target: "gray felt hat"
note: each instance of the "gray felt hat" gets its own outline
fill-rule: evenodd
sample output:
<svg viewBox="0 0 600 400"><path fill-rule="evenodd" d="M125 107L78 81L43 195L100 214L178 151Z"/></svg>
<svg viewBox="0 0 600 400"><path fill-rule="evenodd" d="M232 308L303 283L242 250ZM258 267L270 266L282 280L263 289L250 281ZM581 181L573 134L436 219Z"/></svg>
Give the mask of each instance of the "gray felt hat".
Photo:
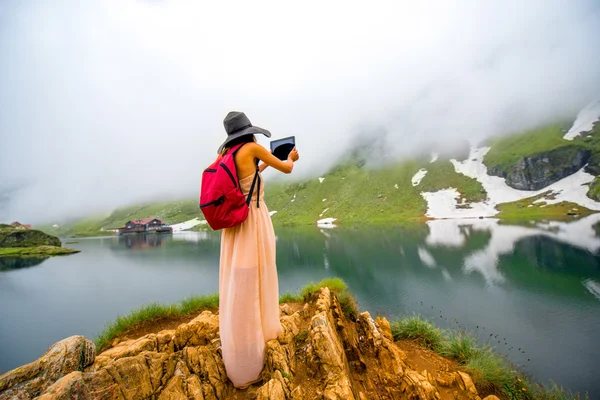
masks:
<svg viewBox="0 0 600 400"><path fill-rule="evenodd" d="M228 136L224 143L218 148L218 153L221 153L228 143L242 136L256 134L263 134L268 137L271 137L271 133L267 130L259 127L253 126L247 116L243 112L231 111L227 115L223 121L224 126Z"/></svg>

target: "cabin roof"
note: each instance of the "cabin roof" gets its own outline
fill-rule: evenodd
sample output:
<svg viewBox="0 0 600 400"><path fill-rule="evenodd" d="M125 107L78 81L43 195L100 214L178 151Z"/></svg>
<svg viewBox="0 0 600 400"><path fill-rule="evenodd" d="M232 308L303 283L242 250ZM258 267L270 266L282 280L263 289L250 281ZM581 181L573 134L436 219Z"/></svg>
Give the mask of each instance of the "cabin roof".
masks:
<svg viewBox="0 0 600 400"><path fill-rule="evenodd" d="M144 225L149 223L152 221L156 220L160 222L161 223L163 223L163 221L159 219L154 217L150 217L150 218L141 219L137 220L132 220L128 222L130 222L141 225Z"/></svg>

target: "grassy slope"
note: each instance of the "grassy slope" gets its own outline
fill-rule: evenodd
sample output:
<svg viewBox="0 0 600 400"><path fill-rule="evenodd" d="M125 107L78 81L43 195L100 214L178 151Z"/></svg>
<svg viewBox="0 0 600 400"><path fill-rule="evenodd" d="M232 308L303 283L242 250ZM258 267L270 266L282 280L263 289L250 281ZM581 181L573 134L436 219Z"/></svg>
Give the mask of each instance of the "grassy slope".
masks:
<svg viewBox="0 0 600 400"><path fill-rule="evenodd" d="M440 159L432 164L425 160L412 160L376 169L365 166L359 167L360 162L355 159L335 168L325 175L325 181L320 184L317 177L305 181L289 183L267 182L266 200L270 209L278 212L273 217L274 225L311 225L321 218L334 217L343 223L394 223L424 219L426 203L419 193L426 191L434 191L454 187L470 202L486 200L487 195L479 182L456 172L448 159ZM155 216L173 224L201 216L196 199L138 205L117 209L110 216L92 217L56 228L44 227L47 232L62 236L93 236L107 234L102 229L120 226L128 220ZM600 153L600 135L593 135L573 141L564 141L563 124L555 124L523 133L491 140L491 149L483 161L489 167L508 168L521 157L565 146L583 146ZM538 204L530 207L532 199L500 205L500 218L536 218L564 216L571 208L576 208L585 213L585 208L569 203L542 207ZM413 187L410 180L421 167L429 171L419 186ZM600 183L591 187L591 193L600 193ZM207 226L199 226L196 230L205 230Z"/></svg>
<svg viewBox="0 0 600 400"><path fill-rule="evenodd" d="M39 246L37 247L31 247L9 248L0 248L0 257L21 257L19 258L28 257L46 257L60 255L65 255L69 254L78 253L79 250L53 246Z"/></svg>
<svg viewBox="0 0 600 400"><path fill-rule="evenodd" d="M565 124L556 124L502 138L493 139L490 143L491 148L484 160L484 164L489 168L498 167L502 170L507 170L521 158L525 156L551 150L562 147L569 147L573 148L584 147L591 149L594 155L600 153L600 124L596 125L592 133L585 137L579 137L572 141L563 140ZM538 196L514 202L502 204L496 208L500 211L499 218L516 219L534 219L539 218L572 219L566 214L574 210L581 214L588 214L594 212L575 203L563 202L558 204L546 205L542 203L532 203L540 197ZM590 186L588 196L593 199L600 198L600 181L597 177Z"/></svg>
<svg viewBox="0 0 600 400"><path fill-rule="evenodd" d="M266 194L266 201L270 209L279 211L273 218L274 225L292 225L313 224L320 218L335 217L345 222L397 222L422 219L426 211L426 203L420 194L423 191L434 191L454 186L470 201L482 201L487 197L482 186L475 180L455 172L454 168L448 160L440 160L432 164L424 160L420 161L409 161L377 169L361 168L355 163L347 163L336 168L326 175L323 184L316 177L310 180L290 183L278 182L267 183ZM49 225L42 228L49 233L66 237L107 235L103 229L118 227L129 220L154 216L162 219L171 225L201 216L196 198L177 201L137 205L117 209L108 216L99 216L87 218L71 224L65 224L55 228ZM429 172L418 187L413 187L410 180L420 168L426 168ZM200 226L195 230L205 230L207 226ZM319 217L326 208L330 209ZM295 202L290 202L295 194Z"/></svg>
<svg viewBox="0 0 600 400"><path fill-rule="evenodd" d="M484 200L487 196L481 185L475 180L455 172L453 165L447 160L439 160L432 164L425 161L408 161L378 169L359 168L356 164L348 163L336 168L324 176L325 180L321 184L317 178L299 183L272 185L268 187L266 199L270 209L279 212L272 218L275 224L289 225L302 224L314 224L319 218L334 217L343 222L398 222L422 219L426 211L426 203L420 194L423 191L435 191L455 186L470 202ZM412 186L411 179L420 168L428 169L428 173L417 188ZM297 195L294 202L290 201Z"/></svg>
<svg viewBox="0 0 600 400"><path fill-rule="evenodd" d="M103 229L119 227L129 220L151 217L156 217L165 221L170 224L174 224L186 221L201 216L196 198L176 201L167 201L138 205L134 205L117 209L106 217L96 216L83 219L72 224L68 224L62 225L57 228L50 226L42 227L46 232L65 237L90 236L106 235L108 232L101 230Z"/></svg>
<svg viewBox="0 0 600 400"><path fill-rule="evenodd" d="M510 169L517 161L523 157L551 150L562 147L587 147L587 144L580 141L568 141L563 139L565 124L555 124L509 136L493 139L490 142L491 149L483 160L485 165L490 169L497 167L501 170L506 171Z"/></svg>

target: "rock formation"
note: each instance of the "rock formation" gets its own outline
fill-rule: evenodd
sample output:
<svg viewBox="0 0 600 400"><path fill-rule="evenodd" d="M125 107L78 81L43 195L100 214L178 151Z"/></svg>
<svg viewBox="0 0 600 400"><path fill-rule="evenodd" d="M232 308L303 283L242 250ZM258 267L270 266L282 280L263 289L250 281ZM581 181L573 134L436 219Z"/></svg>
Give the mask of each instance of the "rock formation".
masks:
<svg viewBox="0 0 600 400"><path fill-rule="evenodd" d="M290 305L283 305L281 320L284 330L280 336L267 344L262 382L244 390L235 389L228 380L221 357L217 315L209 311L202 312L193 320L174 329L118 343L116 339L114 346L95 357L92 343L77 335L59 342L37 361L0 376L0 399L160 399L257 399L261 400L312 399L432 399L450 398L481 399L470 376L462 371L419 371L408 361L405 353L394 343L388 321L384 318L372 319L368 312L361 313L355 322L344 315L337 298L325 287L308 303L294 310Z"/></svg>
<svg viewBox="0 0 600 400"><path fill-rule="evenodd" d="M6 228L0 228L0 247L31 247L44 246L42 245L59 247L61 246L61 242L59 238L45 233L38 230L32 230L13 228L14 227Z"/></svg>
<svg viewBox="0 0 600 400"><path fill-rule="evenodd" d="M576 172L586 165L591 155L591 150L578 146L570 145L520 158L515 164L508 166L504 165L500 166L494 166L489 169L489 174L505 178L507 185L515 189L532 191L541 189L554 183Z"/></svg>

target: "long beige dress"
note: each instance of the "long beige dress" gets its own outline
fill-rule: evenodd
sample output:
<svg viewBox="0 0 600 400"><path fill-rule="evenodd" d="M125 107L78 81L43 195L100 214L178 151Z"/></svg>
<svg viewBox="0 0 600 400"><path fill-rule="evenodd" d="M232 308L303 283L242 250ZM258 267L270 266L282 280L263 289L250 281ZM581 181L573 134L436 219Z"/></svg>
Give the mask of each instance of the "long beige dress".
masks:
<svg viewBox="0 0 600 400"><path fill-rule="evenodd" d="M263 368L266 342L277 337L282 329L279 318L278 291L278 280L276 266L276 242L272 223L267 206L263 201L264 185L261 185L259 208L256 203L256 189L249 207L248 219L240 225L223 230L221 245L219 287L219 318L222 353L227 375L237 388L257 380ZM242 191L248 195L254 174L239 180Z"/></svg>

